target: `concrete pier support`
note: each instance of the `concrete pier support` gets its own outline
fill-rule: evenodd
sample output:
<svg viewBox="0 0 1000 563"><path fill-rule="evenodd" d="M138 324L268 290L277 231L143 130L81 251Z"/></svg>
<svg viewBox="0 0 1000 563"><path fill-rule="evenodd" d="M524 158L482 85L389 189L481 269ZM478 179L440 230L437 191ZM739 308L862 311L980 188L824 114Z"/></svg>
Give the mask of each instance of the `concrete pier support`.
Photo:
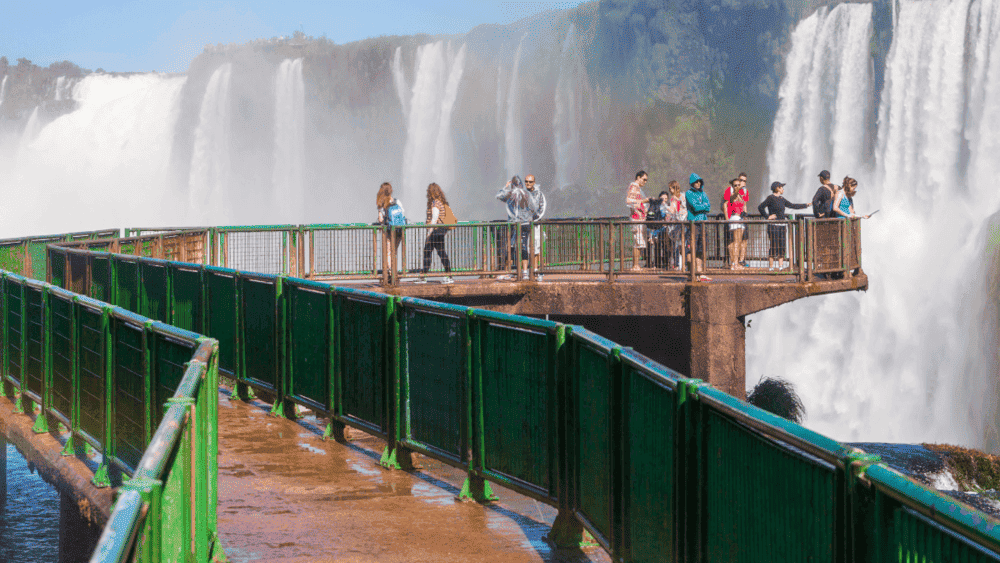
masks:
<svg viewBox="0 0 1000 563"><path fill-rule="evenodd" d="M738 316L735 284L692 284L690 288L689 309L690 337L690 377L704 380L715 387L735 397L745 400L745 316Z"/></svg>

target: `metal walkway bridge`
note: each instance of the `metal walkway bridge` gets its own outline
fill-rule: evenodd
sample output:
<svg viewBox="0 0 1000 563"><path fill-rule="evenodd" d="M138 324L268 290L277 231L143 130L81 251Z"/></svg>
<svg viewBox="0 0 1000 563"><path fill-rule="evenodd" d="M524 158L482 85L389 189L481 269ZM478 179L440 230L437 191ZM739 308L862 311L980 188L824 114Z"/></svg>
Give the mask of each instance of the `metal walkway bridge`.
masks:
<svg viewBox="0 0 1000 563"><path fill-rule="evenodd" d="M194 241L182 233L155 233L148 236L85 242L96 235L57 237L64 242L21 240L5 262L37 276L37 244L44 244L47 284L11 272L3 273L0 349L3 389L29 414L37 403L36 429L43 433L59 423L103 455L96 482L119 473L127 475L93 561L204 561L220 556L220 524L233 516L220 505L219 459L228 472L236 459L219 450L220 410L217 391L219 375L235 381L235 396L246 399L253 390L277 417L295 419L304 407L326 422L323 435L342 441L348 428L357 428L385 444L377 463L386 468L409 470L415 451L459 476L458 496L488 504L495 499L492 482L550 507L556 514L548 536L554 546L578 547L591 535L615 561L997 561L1000 532L997 521L913 481L865 454L760 410L696 380L689 379L580 327L330 285L294 277L137 256L162 251L167 240ZM185 241L173 257L189 259L207 247ZM294 525L295 518L275 514L271 524ZM272 419L256 416L262 435ZM801 275L820 272L808 262ZM84 250L80 246L101 247L118 252ZM841 269L849 272L855 265L842 259ZM222 247L209 237L209 250Z"/></svg>

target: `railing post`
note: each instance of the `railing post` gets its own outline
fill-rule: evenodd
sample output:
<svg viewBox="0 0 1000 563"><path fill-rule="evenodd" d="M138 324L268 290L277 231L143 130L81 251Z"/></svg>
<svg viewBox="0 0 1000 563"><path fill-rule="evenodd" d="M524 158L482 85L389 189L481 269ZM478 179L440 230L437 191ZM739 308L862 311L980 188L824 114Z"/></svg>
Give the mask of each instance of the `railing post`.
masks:
<svg viewBox="0 0 1000 563"><path fill-rule="evenodd" d="M479 321L475 320L474 311L470 307L463 318L463 354L465 362L465 379L464 414L465 424L462 425L465 436L462 458L467 464L467 475L459 495L460 499L485 503L499 500L492 490L490 483L478 474L483 468L483 445L481 441L483 430L481 383L481 338Z"/></svg>
<svg viewBox="0 0 1000 563"><path fill-rule="evenodd" d="M114 433L114 406L115 402L113 371L113 346L110 316L111 308L105 305L101 310L101 320L104 350L104 384L105 402L103 406L104 414L104 434L102 460L92 479L92 483L99 488L111 486L109 472L112 458L116 455L116 441Z"/></svg>
<svg viewBox="0 0 1000 563"><path fill-rule="evenodd" d="M40 391L40 412L36 419L32 429L36 433L45 433L49 432L48 410L51 406L51 361L50 356L52 351L51 340L51 312L49 300L49 286L42 288L41 297L41 325L41 355L40 378L42 383Z"/></svg>

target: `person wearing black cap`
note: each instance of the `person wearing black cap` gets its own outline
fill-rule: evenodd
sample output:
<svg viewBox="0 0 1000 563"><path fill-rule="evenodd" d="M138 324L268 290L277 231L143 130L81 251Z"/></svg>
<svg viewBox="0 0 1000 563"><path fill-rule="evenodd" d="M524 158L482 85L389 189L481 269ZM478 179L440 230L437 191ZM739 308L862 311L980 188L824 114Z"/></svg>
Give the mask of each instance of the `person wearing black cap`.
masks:
<svg viewBox="0 0 1000 563"><path fill-rule="evenodd" d="M783 196L785 184L775 180L771 185L772 194L767 197L758 207L759 214L769 220L785 221L785 208L800 209L808 208L808 204L797 204L787 201ZM784 259L786 252L787 225L783 223L768 224L767 230L770 241L769 262L769 269L774 271L774 263L777 258L779 271L784 269Z"/></svg>
<svg viewBox="0 0 1000 563"><path fill-rule="evenodd" d="M833 200L835 193L835 187L830 181L830 171L824 170L819 173L821 185L813 197L812 202L813 213L816 218L825 218L831 216Z"/></svg>

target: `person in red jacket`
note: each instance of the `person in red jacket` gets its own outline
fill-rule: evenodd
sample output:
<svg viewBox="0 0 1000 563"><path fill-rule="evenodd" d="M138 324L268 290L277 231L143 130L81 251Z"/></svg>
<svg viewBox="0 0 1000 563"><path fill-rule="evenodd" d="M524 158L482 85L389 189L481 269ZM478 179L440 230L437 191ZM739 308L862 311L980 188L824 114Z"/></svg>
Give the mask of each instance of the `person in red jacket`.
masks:
<svg viewBox="0 0 1000 563"><path fill-rule="evenodd" d="M746 255L747 242L744 236L745 228L742 222L748 200L748 193L745 187L745 182L738 177L732 180L723 195L723 206L729 225L730 241L728 246L730 266L731 269L743 269Z"/></svg>

